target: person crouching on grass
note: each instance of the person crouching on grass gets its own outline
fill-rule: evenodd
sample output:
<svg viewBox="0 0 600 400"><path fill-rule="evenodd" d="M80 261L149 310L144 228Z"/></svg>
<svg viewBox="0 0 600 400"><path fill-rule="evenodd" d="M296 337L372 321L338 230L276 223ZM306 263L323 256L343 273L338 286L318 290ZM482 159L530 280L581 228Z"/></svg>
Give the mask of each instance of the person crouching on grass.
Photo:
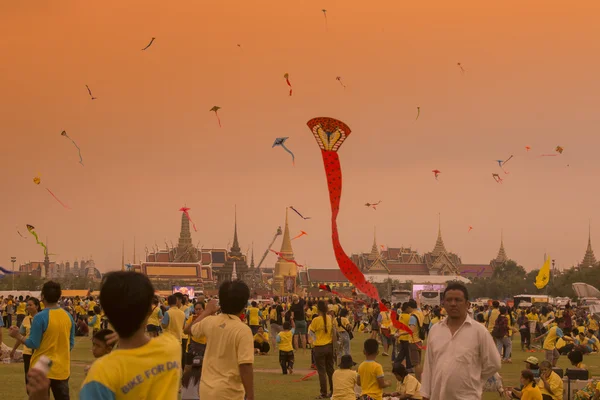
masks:
<svg viewBox="0 0 600 400"><path fill-rule="evenodd" d="M415 376L409 374L403 364L399 363L394 363L392 371L397 380L396 392L382 395L385 397L394 397L400 400L419 400L423 399L420 393L421 385Z"/></svg>
<svg viewBox="0 0 600 400"><path fill-rule="evenodd" d="M254 346L256 354L265 355L270 351L269 336L260 325L257 331L253 338L254 340Z"/></svg>
<svg viewBox="0 0 600 400"><path fill-rule="evenodd" d="M250 294L248 286L241 280L234 281L224 281L219 288L219 301L221 309L221 314L215 315L219 309L217 301L212 299L206 306L205 311L193 321L192 325L186 327L184 331L196 338L205 336L207 340L207 345L204 357L200 385L200 398L214 400L254 400L253 366L254 356L253 336L250 327L241 321L240 316L246 307Z"/></svg>

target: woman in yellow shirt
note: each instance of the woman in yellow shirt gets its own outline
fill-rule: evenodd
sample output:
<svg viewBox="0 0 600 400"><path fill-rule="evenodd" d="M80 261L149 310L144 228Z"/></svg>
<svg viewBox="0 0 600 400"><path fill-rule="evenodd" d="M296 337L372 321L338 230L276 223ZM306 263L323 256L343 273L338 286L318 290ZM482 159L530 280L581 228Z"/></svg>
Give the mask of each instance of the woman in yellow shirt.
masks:
<svg viewBox="0 0 600 400"><path fill-rule="evenodd" d="M329 381L329 387L333 391L333 383L332 379L334 371L333 333L333 321L331 316L327 315L328 311L327 304L321 300L317 303L318 315L314 317L309 328L309 334L311 333L315 335L314 346L314 355L320 382L320 398L325 399L330 397L327 390L327 381Z"/></svg>
<svg viewBox="0 0 600 400"><path fill-rule="evenodd" d="M35 315L41 310L40 305L40 301L36 298L31 297L27 301L26 306L26 310L29 315L23 320L19 330L21 335L26 339L29 338L31 326L32 321ZM32 349L25 346L23 346L23 355L25 378L26 384L28 381L27 376L30 366L30 362L32 355ZM12 350L9 357L13 360L16 350L22 343L21 341L17 340L14 345Z"/></svg>
<svg viewBox="0 0 600 400"><path fill-rule="evenodd" d="M261 355L266 355L270 350L269 337L262 327L259 327L257 333L253 336L255 352Z"/></svg>
<svg viewBox="0 0 600 400"><path fill-rule="evenodd" d="M522 370L520 381L522 385L522 390L512 389L513 395L522 400L543 400L542 394L538 386L536 385L533 374L530 370Z"/></svg>
<svg viewBox="0 0 600 400"><path fill-rule="evenodd" d="M206 336L197 337L190 335L191 339L188 343L187 353L186 358L186 368L191 366L195 357L200 357L201 359L200 365L202 363L206 348L207 340ZM186 322L185 321L184 329L188 328L199 315L201 315L205 308L205 303L201 301L195 304L194 309L194 313L190 315Z"/></svg>

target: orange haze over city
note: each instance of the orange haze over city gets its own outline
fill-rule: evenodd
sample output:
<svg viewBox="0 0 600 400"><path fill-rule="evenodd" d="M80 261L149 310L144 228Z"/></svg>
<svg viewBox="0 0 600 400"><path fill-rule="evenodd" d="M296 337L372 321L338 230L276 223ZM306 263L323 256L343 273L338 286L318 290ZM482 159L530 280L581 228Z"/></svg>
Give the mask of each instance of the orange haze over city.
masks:
<svg viewBox="0 0 600 400"><path fill-rule="evenodd" d="M199 232L192 232L193 240L205 248L224 247L232 240L236 204L240 245L244 253L253 245L259 259L291 205L312 219L306 221L289 211L290 234L309 233L293 242L295 259L312 267L336 268L331 241L330 206L321 153L305 122L314 117L329 116L346 122L353 131L340 150L344 186L338 223L346 252L370 251L376 226L378 245L410 246L422 253L434 249L440 212L445 247L461 256L463 263L488 263L498 252L502 229L507 255L529 270L541 267L546 252L564 269L583 259L591 220L592 243L600 246L599 176L600 10L599 2L441 0L417 2L391 0L221 1L106 0L101 2L65 1L4 1L0 3L0 111L1 265L9 269L11 255L18 263L43 260L44 252L24 226L31 223L57 262L93 257L102 272L121 268L121 242L126 241L126 262L132 262L134 236L138 261L145 248L178 240L182 207L186 204ZM295 167L288 152L272 145L276 137L290 137L285 144L295 155ZM72 142L61 134L64 129L81 149L84 167ZM514 155L504 173L496 163ZM289 96L284 74L288 72L294 95ZM46 191L46 187L71 209L65 209ZM560 156L539 157L554 153L557 145L565 149ZM264 265L272 267L277 257L270 253ZM363 204L382 200L376 211ZM218 105L222 128L211 108ZM97 99L91 101L86 84ZM502 185L491 177L498 172ZM431 171L440 170L437 182Z"/></svg>

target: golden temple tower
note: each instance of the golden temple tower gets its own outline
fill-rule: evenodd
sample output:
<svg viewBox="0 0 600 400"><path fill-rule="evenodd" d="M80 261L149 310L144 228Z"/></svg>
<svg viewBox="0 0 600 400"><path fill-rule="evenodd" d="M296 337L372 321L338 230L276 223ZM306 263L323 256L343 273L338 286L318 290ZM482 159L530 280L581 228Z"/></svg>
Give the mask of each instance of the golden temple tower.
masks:
<svg viewBox="0 0 600 400"><path fill-rule="evenodd" d="M274 269L274 277L273 288L281 294L291 292L295 292L295 284L298 271L295 263L294 262L294 257L289 230L288 221L288 210L286 207L286 214L285 225L282 243L280 251L281 255L276 262ZM293 285L294 290L291 291L283 284L293 279L294 284Z"/></svg>

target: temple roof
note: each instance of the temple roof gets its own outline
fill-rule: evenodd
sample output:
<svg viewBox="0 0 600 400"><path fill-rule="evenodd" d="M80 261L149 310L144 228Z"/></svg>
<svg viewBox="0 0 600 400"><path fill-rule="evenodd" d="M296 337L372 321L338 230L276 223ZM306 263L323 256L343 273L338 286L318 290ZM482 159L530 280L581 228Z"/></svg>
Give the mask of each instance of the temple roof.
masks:
<svg viewBox="0 0 600 400"><path fill-rule="evenodd" d="M495 260L495 262L500 264L505 262L508 261L508 258L505 251L503 243L503 234L501 231L501 242L499 251L497 256Z"/></svg>
<svg viewBox="0 0 600 400"><path fill-rule="evenodd" d="M431 254L435 256L439 256L440 254L447 253L442 237L441 230L441 218L438 224L438 235L436 243L434 248Z"/></svg>
<svg viewBox="0 0 600 400"><path fill-rule="evenodd" d="M589 227L588 239L588 243L586 251L582 263L579 265L582 267L589 267L595 265L597 262L592 248L591 239L591 227Z"/></svg>
<svg viewBox="0 0 600 400"><path fill-rule="evenodd" d="M192 240L190 231L189 220L185 212L182 211L181 220L181 226L180 235L176 251L175 262L198 262L198 256L197 251L192 244ZM158 261L159 257L162 259L159 252L158 258L156 255L154 261ZM167 261L171 261L168 258L168 253L166 253Z"/></svg>
<svg viewBox="0 0 600 400"><path fill-rule="evenodd" d="M282 242L280 252L284 255L287 260L294 260L294 257L289 230L288 219L288 210L286 207L286 212L285 225ZM279 261L283 261L280 256Z"/></svg>

